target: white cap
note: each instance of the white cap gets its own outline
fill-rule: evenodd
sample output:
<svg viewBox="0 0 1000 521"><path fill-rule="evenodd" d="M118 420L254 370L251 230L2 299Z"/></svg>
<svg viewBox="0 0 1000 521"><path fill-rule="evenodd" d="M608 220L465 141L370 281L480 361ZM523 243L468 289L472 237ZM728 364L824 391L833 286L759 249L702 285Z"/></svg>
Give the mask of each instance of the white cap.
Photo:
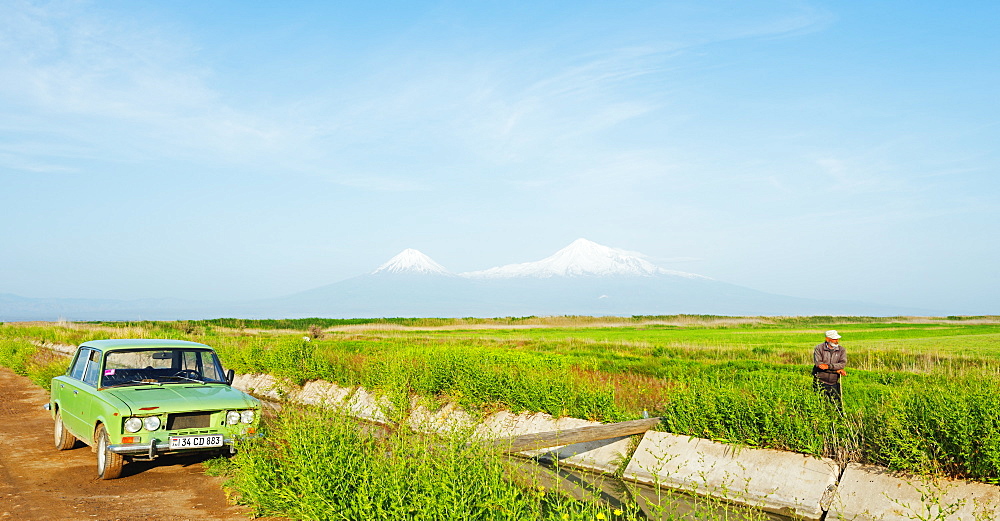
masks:
<svg viewBox="0 0 1000 521"><path fill-rule="evenodd" d="M840 339L841 337L839 333L835 330L829 330L825 333L826 338L833 339Z"/></svg>

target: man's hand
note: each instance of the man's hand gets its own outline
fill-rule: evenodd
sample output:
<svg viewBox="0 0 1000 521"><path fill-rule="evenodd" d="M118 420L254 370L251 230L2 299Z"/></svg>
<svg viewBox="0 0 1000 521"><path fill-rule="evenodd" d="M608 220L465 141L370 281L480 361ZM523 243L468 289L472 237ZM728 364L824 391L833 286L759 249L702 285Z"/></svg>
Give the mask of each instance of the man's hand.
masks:
<svg viewBox="0 0 1000 521"><path fill-rule="evenodd" d="M843 369L841 369L836 371L839 375L843 376L847 376L847 372Z"/></svg>
<svg viewBox="0 0 1000 521"><path fill-rule="evenodd" d="M825 370L829 369L829 368L828 364L818 364L817 368L818 367L821 370Z"/></svg>

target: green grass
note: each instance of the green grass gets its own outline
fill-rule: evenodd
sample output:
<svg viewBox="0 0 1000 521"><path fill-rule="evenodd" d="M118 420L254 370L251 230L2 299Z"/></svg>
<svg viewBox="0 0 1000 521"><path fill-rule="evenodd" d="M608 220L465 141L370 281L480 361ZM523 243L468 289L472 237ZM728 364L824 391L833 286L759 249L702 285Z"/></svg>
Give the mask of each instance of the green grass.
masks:
<svg viewBox="0 0 1000 521"><path fill-rule="evenodd" d="M8 338L0 336L0 364L9 368L19 375L26 376L39 386L48 389L52 378L65 372L68 367L68 359L39 348L28 340L24 339Z"/></svg>
<svg viewBox="0 0 1000 521"><path fill-rule="evenodd" d="M645 413L662 416L669 431L729 442L782 449L888 466L894 469L945 474L1000 483L1000 363L1000 321L995 317L918 320L897 318L843 317L738 318L728 317L672 316L668 317L534 317L491 319L420 319L257 321L224 320L194 322L113 323L30 328L13 325L0 326L0 337L5 343L41 340L70 343L113 336L186 338L216 346L226 365L240 372L268 372L300 383L322 378L346 386L359 385L388 397L402 411L414 393L436 403L454 401L471 410L537 411L604 421L632 420ZM812 392L810 373L812 348L831 327L842 332L850 361L844 385L844 416L839 415ZM314 340L303 342L303 330Z"/></svg>
<svg viewBox="0 0 1000 521"><path fill-rule="evenodd" d="M327 332L324 339L306 343L297 338L220 337L246 370L267 371L300 379L320 378L381 391L402 404L409 392L444 401L451 399L471 408L539 411L607 421L632 419L646 412L666 417L665 427L674 432L725 441L840 457L918 472L941 472L990 482L1000 478L1000 431L996 422L997 398L991 390L1000 384L1000 325L947 322L921 324L857 321L844 324L822 320L812 322L774 323L710 326L645 325L614 327L413 331ZM845 417L841 418L810 390L811 349L832 326L844 333L850 359L850 374L844 381ZM281 361L260 354L294 352L296 342L309 352L297 352Z"/></svg>
<svg viewBox="0 0 1000 521"><path fill-rule="evenodd" d="M459 439L429 439L401 431L378 437L359 429L356 421L329 410L290 410L286 411L273 423L264 440L243 445L232 461L235 468L230 483L242 502L253 507L257 515L280 515L298 519L323 520L348 519L408 519L449 520L459 517L485 520L562 519L565 513L573 519L594 519L599 512L610 519L611 510L596 503L575 502L556 494L537 494L504 478L510 471L499 455L468 446Z"/></svg>
<svg viewBox="0 0 1000 521"><path fill-rule="evenodd" d="M517 467L534 464L509 458L485 448L461 434L446 438L416 434L405 430L387 432L374 427L361 429L355 419L328 409L288 407L269 426L264 438L243 443L232 460L212 462L210 472L228 476L227 484L238 501L251 507L257 516L285 516L295 519L326 520L389 519L436 520L470 519L483 520L642 520L637 503L610 504L602 499L600 490L577 486L568 481L544 484L536 471L524 472ZM644 506L665 521L685 519L767 519L763 514L730 508L712 500L681 500L693 510L676 515L673 507L678 498L665 496Z"/></svg>

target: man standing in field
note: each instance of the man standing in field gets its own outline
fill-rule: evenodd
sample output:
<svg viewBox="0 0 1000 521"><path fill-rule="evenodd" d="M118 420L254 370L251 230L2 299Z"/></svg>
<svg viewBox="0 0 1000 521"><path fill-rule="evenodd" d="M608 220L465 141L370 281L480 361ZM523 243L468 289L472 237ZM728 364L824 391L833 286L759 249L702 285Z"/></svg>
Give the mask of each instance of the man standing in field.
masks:
<svg viewBox="0 0 1000 521"><path fill-rule="evenodd" d="M828 330L826 334L825 341L814 348L814 365L812 372L814 379L814 386L817 391L822 391L840 410L841 404L841 388L839 380L841 376L846 376L845 368L847 363L846 351L840 344L841 335L835 330Z"/></svg>

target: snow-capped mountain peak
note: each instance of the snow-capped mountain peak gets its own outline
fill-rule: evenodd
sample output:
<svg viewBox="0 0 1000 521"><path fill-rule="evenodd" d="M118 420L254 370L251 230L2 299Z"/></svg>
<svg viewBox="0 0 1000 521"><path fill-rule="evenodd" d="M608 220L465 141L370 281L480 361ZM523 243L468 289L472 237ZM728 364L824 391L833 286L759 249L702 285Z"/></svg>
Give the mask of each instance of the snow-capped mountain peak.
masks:
<svg viewBox="0 0 1000 521"><path fill-rule="evenodd" d="M638 254L615 248L607 247L582 238L576 240L551 256L539 261L515 264L491 268L486 270L462 273L462 276L473 278L514 278L521 277L544 278L560 276L570 277L593 276L603 277L608 276L641 276L672 275L693 278L706 278L698 275L660 268L641 258Z"/></svg>
<svg viewBox="0 0 1000 521"><path fill-rule="evenodd" d="M380 274L420 274L453 275L448 270L418 250L408 248L398 254L372 272L373 275Z"/></svg>

